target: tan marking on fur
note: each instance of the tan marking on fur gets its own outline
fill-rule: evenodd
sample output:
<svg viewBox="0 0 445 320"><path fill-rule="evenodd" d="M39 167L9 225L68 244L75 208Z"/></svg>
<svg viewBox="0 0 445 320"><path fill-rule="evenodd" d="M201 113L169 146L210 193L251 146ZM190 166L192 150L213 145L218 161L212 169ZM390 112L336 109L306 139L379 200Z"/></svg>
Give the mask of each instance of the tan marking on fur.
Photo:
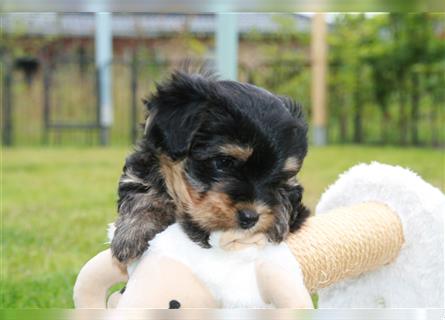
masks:
<svg viewBox="0 0 445 320"><path fill-rule="evenodd" d="M186 179L182 162L176 163L166 156L160 156L160 163L161 171L163 174L169 195L173 198L181 213L188 213L194 221L198 223L203 227L211 229L225 229L237 227L236 211L233 207L229 198L226 194L215 191L208 191L205 195L201 196L190 184Z"/></svg>
<svg viewBox="0 0 445 320"><path fill-rule="evenodd" d="M255 204L255 207L258 213L260 214L258 222L255 224L253 232L257 232L262 233L267 231L272 225L275 221L275 216L274 218L273 210L267 206L263 204Z"/></svg>
<svg viewBox="0 0 445 320"><path fill-rule="evenodd" d="M250 234L266 232L272 225L275 221L272 209L266 205L260 202L250 203L233 203L226 194L216 191L209 191L205 196L200 199L192 199L192 204L188 213L192 216L193 220L199 223L200 225L213 230L221 230L238 229L239 227L237 214L240 209L250 209L256 211L259 215L259 220L253 227L247 230L241 230L241 232L249 233Z"/></svg>
<svg viewBox="0 0 445 320"><path fill-rule="evenodd" d="M275 221L274 215L272 214L263 214L259 216L259 219L255 226L250 229L246 230L252 233L266 233L271 227Z"/></svg>
<svg viewBox="0 0 445 320"><path fill-rule="evenodd" d="M201 226L213 229L227 229L235 226L234 216L228 196L223 193L211 191L207 192L203 197L188 182L185 177L183 162L174 163L171 159L165 156L161 156L160 161L161 172L163 173L169 194L173 198L181 213L188 213L194 221L198 222Z"/></svg>
<svg viewBox="0 0 445 320"><path fill-rule="evenodd" d="M250 147L244 147L239 145L231 144L226 144L224 145L223 145L219 148L221 152L228 155L241 160L245 161L250 157L254 150Z"/></svg>
<svg viewBox="0 0 445 320"><path fill-rule="evenodd" d="M285 171L295 171L299 169L301 164L300 164L299 160L295 157L290 157L286 159L283 169Z"/></svg>
<svg viewBox="0 0 445 320"><path fill-rule="evenodd" d="M167 188L169 194L174 200L177 206L184 211L188 211L189 207L192 203L191 196L189 193L190 186L188 184L185 180L184 173L184 167L183 162L173 162L168 156L161 155L160 160L160 169L164 177Z"/></svg>
<svg viewBox="0 0 445 320"><path fill-rule="evenodd" d="M217 229L226 230L232 228L236 228L238 224L236 214L236 210L233 206L228 196L224 193L213 191L209 191L202 199L194 199L193 207L189 212L193 219L200 224L200 225L210 229Z"/></svg>
<svg viewBox="0 0 445 320"><path fill-rule="evenodd" d="M257 201L253 203L239 203L236 205L237 209L236 211L243 209L248 209L256 211L259 215L259 219L255 225L251 228L244 231L246 232L253 233L260 233L265 232L271 227L274 222L274 218L273 209L261 202Z"/></svg>
<svg viewBox="0 0 445 320"><path fill-rule="evenodd" d="M260 233L265 232L271 227L274 222L274 217L272 209L262 202L246 203L233 203L227 194L216 190L209 191L204 194L201 194L191 186L187 179L184 171L183 162L174 162L166 156L161 156L160 161L161 172L163 173L169 194L174 200L181 212L189 214L200 226L210 230L226 230L239 228L237 215L239 209L248 209L255 210L260 216L258 221L255 226L244 232L253 233ZM214 186L218 190L218 186Z"/></svg>

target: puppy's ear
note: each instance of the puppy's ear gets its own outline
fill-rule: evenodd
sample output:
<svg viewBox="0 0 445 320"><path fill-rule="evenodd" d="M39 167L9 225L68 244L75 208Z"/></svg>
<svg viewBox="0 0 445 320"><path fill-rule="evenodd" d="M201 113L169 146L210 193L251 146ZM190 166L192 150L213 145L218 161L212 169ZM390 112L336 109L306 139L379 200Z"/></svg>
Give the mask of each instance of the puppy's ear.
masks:
<svg viewBox="0 0 445 320"><path fill-rule="evenodd" d="M190 75L180 72L175 72L167 82L157 85L157 91L146 103L150 115L145 132L145 138L149 140L162 150L174 160L177 160L185 157L190 147L194 135L201 125L203 121L204 111L208 98L209 80L199 75Z"/></svg>

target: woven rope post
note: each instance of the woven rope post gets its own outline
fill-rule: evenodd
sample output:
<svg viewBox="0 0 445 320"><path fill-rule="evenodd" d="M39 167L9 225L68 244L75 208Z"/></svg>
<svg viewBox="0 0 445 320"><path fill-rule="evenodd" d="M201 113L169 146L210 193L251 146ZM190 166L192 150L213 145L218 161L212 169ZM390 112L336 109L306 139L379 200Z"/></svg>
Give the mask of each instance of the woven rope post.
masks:
<svg viewBox="0 0 445 320"><path fill-rule="evenodd" d="M403 229L398 215L387 206L379 203L368 202L346 207L342 207L325 214L309 218L299 231L288 238L287 243L302 268L304 278L307 289L312 292L344 279L356 276L389 263L397 257L404 242Z"/></svg>

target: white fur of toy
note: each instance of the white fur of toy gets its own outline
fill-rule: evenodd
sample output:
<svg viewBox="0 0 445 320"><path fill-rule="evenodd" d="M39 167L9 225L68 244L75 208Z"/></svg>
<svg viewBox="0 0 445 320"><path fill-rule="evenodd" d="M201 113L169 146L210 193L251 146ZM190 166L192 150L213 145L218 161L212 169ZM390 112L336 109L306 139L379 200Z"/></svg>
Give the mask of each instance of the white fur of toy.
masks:
<svg viewBox="0 0 445 320"><path fill-rule="evenodd" d="M401 250L399 257L395 261L372 272L367 273L357 278L345 280L324 289L319 290L319 308L359 307L374 308L372 307L403 308L414 307L429 308L433 307L444 308L444 231L445 197L440 190L427 183L412 171L396 166L386 165L374 162L370 164L360 164L345 172L322 196L316 210L317 214L322 214L332 209L357 203L369 201L381 202L392 208L400 217L404 231L405 243Z"/></svg>
<svg viewBox="0 0 445 320"><path fill-rule="evenodd" d="M267 262L273 263L277 267L288 277L288 281L298 287L304 287L301 270L296 260L285 243L277 245L269 243L263 247L253 246L239 250L227 251L220 248L219 243L221 232L212 232L209 243L213 246L209 249L203 248L191 240L184 232L179 224L173 224L150 241L150 246L144 255L151 255L156 254L174 259L189 267L194 274L207 286L222 308L269 308L274 307L262 300L258 285L256 267L258 263ZM130 278L138 264L137 262L129 266L128 270ZM108 235L110 236L114 233L112 228Z"/></svg>

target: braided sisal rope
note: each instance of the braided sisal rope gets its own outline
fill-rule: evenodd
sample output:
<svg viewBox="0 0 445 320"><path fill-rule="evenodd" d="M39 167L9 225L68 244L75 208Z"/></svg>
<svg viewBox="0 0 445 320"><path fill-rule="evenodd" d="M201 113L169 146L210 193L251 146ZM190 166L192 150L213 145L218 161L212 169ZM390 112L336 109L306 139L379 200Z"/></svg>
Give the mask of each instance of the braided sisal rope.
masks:
<svg viewBox="0 0 445 320"><path fill-rule="evenodd" d="M304 278L307 289L312 292L346 278L353 277L389 263L396 258L404 242L402 225L397 214L384 204L368 202L347 207L338 208L326 214L309 218L299 231L288 238L287 243L302 268Z"/></svg>

